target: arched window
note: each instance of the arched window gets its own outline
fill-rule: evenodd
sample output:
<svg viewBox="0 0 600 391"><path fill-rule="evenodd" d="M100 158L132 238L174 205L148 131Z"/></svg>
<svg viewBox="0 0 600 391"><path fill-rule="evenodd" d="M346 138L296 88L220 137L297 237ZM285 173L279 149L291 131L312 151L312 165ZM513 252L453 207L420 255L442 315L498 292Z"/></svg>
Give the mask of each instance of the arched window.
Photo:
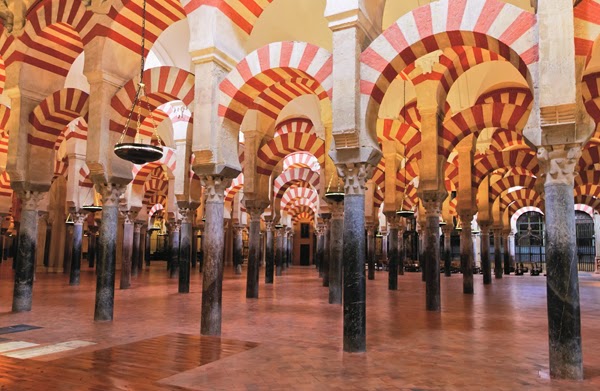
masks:
<svg viewBox="0 0 600 391"><path fill-rule="evenodd" d="M576 211L575 214L577 251L578 263L578 270L581 271L593 272L595 269L595 248L594 225L593 219L586 213L581 211Z"/></svg>

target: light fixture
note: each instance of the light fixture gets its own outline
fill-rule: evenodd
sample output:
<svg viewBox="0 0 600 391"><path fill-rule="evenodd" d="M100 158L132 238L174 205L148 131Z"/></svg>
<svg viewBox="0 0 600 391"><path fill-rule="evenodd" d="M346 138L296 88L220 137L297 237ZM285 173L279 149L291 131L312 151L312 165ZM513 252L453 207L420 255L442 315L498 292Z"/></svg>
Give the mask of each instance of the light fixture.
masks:
<svg viewBox="0 0 600 391"><path fill-rule="evenodd" d="M283 228L283 225L281 224L277 224L273 227L275 227L275 229L279 229Z"/></svg>
<svg viewBox="0 0 600 391"><path fill-rule="evenodd" d="M325 198L330 201L340 203L338 202L343 202L345 195L343 187L341 185L341 178L338 177L337 185L335 189L332 189L331 186L333 179L333 175L332 175L326 191Z"/></svg>
<svg viewBox="0 0 600 391"><path fill-rule="evenodd" d="M412 218L414 215L414 211L410 209L404 209L404 205L405 201L407 185L406 167L407 163L405 155L403 158L403 180L404 182L402 198L400 208L396 213L399 216L403 218ZM401 110L403 123L406 124L406 80L403 79L403 105ZM404 155L406 154L406 148L403 143L403 151Z"/></svg>
<svg viewBox="0 0 600 391"><path fill-rule="evenodd" d="M69 213L66 219L65 223L68 225L74 225L74 222L72 217L70 213Z"/></svg>
<svg viewBox="0 0 600 391"><path fill-rule="evenodd" d="M446 221L442 220L441 222L440 220L439 227L447 226L445 225L447 225Z"/></svg>
<svg viewBox="0 0 600 391"><path fill-rule="evenodd" d="M159 160L163 157L163 143L158 133L156 124L148 98L145 91L145 85L143 81L143 76L145 61L146 8L146 0L143 0L141 38L141 45L140 77L137 90L126 122L121 136L118 142L114 147L114 153L120 158L131 162L135 164L143 164ZM148 113L153 127L153 136L156 140L158 145L154 145L142 142L140 131L142 111L142 105L145 105L145 109ZM136 119L137 123L136 132L132 143L128 143L124 142L128 132L131 120L137 109Z"/></svg>

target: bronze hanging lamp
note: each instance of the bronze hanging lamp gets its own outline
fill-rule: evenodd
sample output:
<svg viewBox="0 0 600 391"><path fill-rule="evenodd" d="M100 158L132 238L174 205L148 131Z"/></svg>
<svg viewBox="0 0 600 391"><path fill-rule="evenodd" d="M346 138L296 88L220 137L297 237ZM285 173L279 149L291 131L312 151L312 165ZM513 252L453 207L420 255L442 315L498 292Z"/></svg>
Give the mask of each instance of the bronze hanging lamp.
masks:
<svg viewBox="0 0 600 391"><path fill-rule="evenodd" d="M82 206L82 210L92 213L94 213L102 210L102 206L97 202L95 192L94 194L94 199L92 203L92 204ZM88 192L88 197L92 189L92 187ZM87 200L87 195L86 198Z"/></svg>
<svg viewBox="0 0 600 391"><path fill-rule="evenodd" d="M333 175L332 175L326 191L325 198L330 201L335 202L341 202L344 200L345 194L342 181L338 176L338 180L337 185L336 187L332 189L331 186L333 179Z"/></svg>
<svg viewBox="0 0 600 391"><path fill-rule="evenodd" d="M145 91L145 85L143 81L143 75L145 63L145 44L146 22L146 0L143 0L141 39L141 45L140 77L137 90L122 134L118 142L114 147L115 154L120 158L131 162L135 164L143 164L159 160L163 157L163 143L158 133L156 124L149 101L148 97ZM158 145L154 145L142 142L140 131L141 123L141 117L143 108L147 111L150 118L153 129L153 136L156 140ZM130 123L134 113L137 113L137 127L133 142L129 143L125 142Z"/></svg>
<svg viewBox="0 0 600 391"><path fill-rule="evenodd" d="M405 157L403 159L403 176L404 184L401 204L399 210L395 213L399 216L403 218L412 218L414 215L414 211L410 209L404 209L404 204L406 196L407 181L406 180L406 167L407 161ZM403 123L406 123L406 79L403 82L403 100L402 115ZM405 145L403 144L404 148L403 149L403 154L406 155Z"/></svg>

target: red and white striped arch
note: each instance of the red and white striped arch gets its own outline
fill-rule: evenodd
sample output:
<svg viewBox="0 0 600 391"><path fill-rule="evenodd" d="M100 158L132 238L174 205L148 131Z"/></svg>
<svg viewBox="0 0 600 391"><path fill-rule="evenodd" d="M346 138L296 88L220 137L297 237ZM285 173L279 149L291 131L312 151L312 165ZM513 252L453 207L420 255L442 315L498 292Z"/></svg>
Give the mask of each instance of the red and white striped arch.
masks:
<svg viewBox="0 0 600 391"><path fill-rule="evenodd" d="M226 16L238 27L248 35L250 35L256 22L264 10L273 0L190 0L184 7L185 11L188 15L197 9L202 6L211 6L217 8Z"/></svg>
<svg viewBox="0 0 600 391"><path fill-rule="evenodd" d="M528 148L529 148L525 142L523 135L511 130L498 128L494 131L488 150L492 153L503 152L501 151Z"/></svg>
<svg viewBox="0 0 600 391"><path fill-rule="evenodd" d="M502 196L500 195L511 188L519 186L525 188L532 189L536 182L537 178L527 175L510 175L503 178L495 182L490 186L489 193L489 202L493 203L497 197Z"/></svg>
<svg viewBox="0 0 600 391"><path fill-rule="evenodd" d="M69 163L68 158L69 157L65 156L61 159L55 159L54 169L53 176L52 180L53 180L60 176L65 176L63 177L67 178L67 174Z"/></svg>
<svg viewBox="0 0 600 391"><path fill-rule="evenodd" d="M516 227L516 224L519 217L526 213L531 212L536 212L542 214L540 215L544 215L543 211L540 208L532 206L524 206L518 210L513 213L511 219L511 227Z"/></svg>
<svg viewBox="0 0 600 391"><path fill-rule="evenodd" d="M457 190L458 186L458 175L459 171L458 166L458 156L456 156L450 161L446 162L444 170L445 174L445 186L447 191L453 191Z"/></svg>
<svg viewBox="0 0 600 391"><path fill-rule="evenodd" d="M588 184L576 186L574 188L574 196L576 197L582 195L597 197L600 197L600 184L598 183L588 183Z"/></svg>
<svg viewBox="0 0 600 391"><path fill-rule="evenodd" d="M0 56L0 93L1 95L4 91L5 84L6 80L6 72L4 60L2 56ZM3 53L5 52L0 52Z"/></svg>
<svg viewBox="0 0 600 391"><path fill-rule="evenodd" d="M237 129L241 123L247 110L253 107L255 99L264 91L276 84L297 79L307 79L316 81L331 98L332 82L332 57L330 53L320 47L304 42L276 42L263 47L251 53L241 61L220 85L221 92L220 96L219 113L228 128Z"/></svg>
<svg viewBox="0 0 600 391"><path fill-rule="evenodd" d="M175 171L177 162L176 158L176 154L174 150L166 147L162 149L164 150L163 156L160 160L143 165L134 165L132 171L133 181L133 185L143 185L150 174L157 167L161 166L165 166L171 174Z"/></svg>
<svg viewBox="0 0 600 391"><path fill-rule="evenodd" d="M590 60L594 43L600 33L600 3L596 0L583 0L573 9L575 34L575 54L578 56L585 56L587 59L586 64Z"/></svg>
<svg viewBox="0 0 600 391"><path fill-rule="evenodd" d="M160 106L168 102L176 100L180 100L187 106L193 105L194 97L194 75L184 70L174 67L163 66L146 70L143 74L143 81L145 85L145 91L149 99L150 110L154 111ZM136 79L132 79L121 88L114 96L111 101L110 130L119 133L123 133L123 127L130 112L135 95L138 83ZM132 137L135 133L138 114L135 111L132 116L127 135ZM141 121L145 121L145 116L143 111Z"/></svg>
<svg viewBox="0 0 600 391"><path fill-rule="evenodd" d="M234 200L236 194L243 188L244 184L244 177L242 173L240 173L232 182L232 184L225 191L225 197L224 201L226 206L229 205L231 209L231 206Z"/></svg>
<svg viewBox="0 0 600 391"><path fill-rule="evenodd" d="M405 146L405 154L407 158L411 159L415 158L420 160L421 154L420 142L421 140L421 133L419 129L407 123L394 119L379 119L377 123L377 133L379 141L386 140L396 140Z"/></svg>
<svg viewBox="0 0 600 391"><path fill-rule="evenodd" d="M6 160L6 158L8 151L9 132L4 130L0 130L0 155L4 155Z"/></svg>
<svg viewBox="0 0 600 391"><path fill-rule="evenodd" d="M312 154L323 167L325 160L325 142L314 134L298 133L287 133L277 137L273 138L260 148L257 154L258 159L256 171L260 174L270 175L277 164L288 155L295 152L304 152Z"/></svg>
<svg viewBox="0 0 600 391"><path fill-rule="evenodd" d="M482 180L490 173L500 168L507 167L520 167L536 175L539 170L538 160L536 154L532 151L518 150L516 151L509 151L492 154L486 154L483 158L476 162L473 173L473 186L478 187Z"/></svg>
<svg viewBox="0 0 600 391"><path fill-rule="evenodd" d="M318 194L315 190L311 188L301 187L292 187L286 191L281 199L281 209L285 210L288 204L298 199L305 199L317 206L319 205L319 198Z"/></svg>
<svg viewBox="0 0 600 391"><path fill-rule="evenodd" d="M297 214L293 217L293 221L295 222L312 221L315 219L314 211L313 213L311 209L311 211L307 211L301 212Z"/></svg>
<svg viewBox="0 0 600 391"><path fill-rule="evenodd" d="M154 135L154 126L158 127L166 118L169 118L169 115L165 112L159 109L157 109L152 112L152 116L149 115L145 117L143 121L140 125L140 132L139 130L140 135L150 138ZM136 125L129 127L132 128Z"/></svg>
<svg viewBox="0 0 600 391"><path fill-rule="evenodd" d="M151 205L155 205L159 204L163 206L163 207L166 206L167 200L167 196L163 194L161 194L155 193L157 194L152 194L148 199L144 200L144 205L150 206ZM151 210L155 208L153 207L152 206Z"/></svg>
<svg viewBox="0 0 600 391"><path fill-rule="evenodd" d="M120 2L123 6L119 9L112 7L109 12L109 17L113 20L107 32L107 38L117 43L130 50L137 55L141 52L142 12L142 0L129 0ZM144 55L147 56L150 50L162 32L166 30L170 25L178 21L187 18L179 0L147 0L146 11L147 9L146 26L146 42Z"/></svg>
<svg viewBox="0 0 600 391"><path fill-rule="evenodd" d="M368 116L366 126L374 126L379 107L388 88L397 75L418 58L431 52L457 46L468 46L491 50L510 62L524 75L529 85L534 85L530 75L536 74L528 69L538 61L538 50L535 15L500 0L441 0L418 8L404 15L373 42L361 55L361 92Z"/></svg>
<svg viewBox="0 0 600 391"><path fill-rule="evenodd" d="M441 130L442 145L438 152L444 156L448 156L455 146L465 137L471 134L478 136L481 131L486 128L501 128L511 130L521 135L528 119L530 111L529 107L503 103L485 103L476 105L455 114L449 119L445 121Z"/></svg>
<svg viewBox="0 0 600 391"><path fill-rule="evenodd" d="M530 107L533 102L533 96L531 92L528 88L520 87L507 87L503 88L497 88L482 94L477 98L476 105L488 103L501 103L519 106Z"/></svg>
<svg viewBox="0 0 600 391"><path fill-rule="evenodd" d="M583 194L581 194L576 196L575 195L574 200L575 204L582 204L587 205L591 207L595 210L599 212L600 212L600 198L594 196Z"/></svg>
<svg viewBox="0 0 600 391"><path fill-rule="evenodd" d="M321 166L319 162L315 156L309 153L301 152L297 152L289 155L284 159L283 164L283 171L293 168L306 167L316 172L320 171Z"/></svg>
<svg viewBox="0 0 600 391"><path fill-rule="evenodd" d="M577 176L575 176L574 183L575 187L590 184L600 184L600 171L591 169L589 170L583 170L579 171Z"/></svg>
<svg viewBox="0 0 600 391"><path fill-rule="evenodd" d="M318 173L306 168L295 168L283 172L282 174L278 176L274 182L274 189L273 191L274 199L280 199L288 188L294 185L305 185L311 186L317 191L319 191L320 185L320 175Z"/></svg>
<svg viewBox="0 0 600 391"><path fill-rule="evenodd" d="M77 139L87 141L87 135L88 127L86 122L83 118L79 117L71 123L65 127L63 129L55 142L54 149L58 150L63 141L73 139Z"/></svg>
<svg viewBox="0 0 600 391"><path fill-rule="evenodd" d="M579 211L583 212L587 214L593 219L594 217L594 209L591 207L587 205L581 204L575 204L574 209L576 210L574 211Z"/></svg>
<svg viewBox="0 0 600 391"><path fill-rule="evenodd" d="M509 205L508 210L508 214L510 218L510 216L514 216L518 213L523 210L532 211L536 211L543 214L543 210L544 206L543 201L538 199L534 200L524 199L520 199ZM512 217L511 218L511 225L512 223ZM516 219L515 222L516 225Z"/></svg>
<svg viewBox="0 0 600 391"><path fill-rule="evenodd" d="M600 72L587 74L583 77L583 81L581 85L583 101L587 112L592 118L596 124L600 123Z"/></svg>
<svg viewBox="0 0 600 391"><path fill-rule="evenodd" d="M308 134L313 133L314 127L312 121L308 119L302 118L293 118L282 122L277 125L274 135L274 137L280 136L284 134L293 133L306 133Z"/></svg>
<svg viewBox="0 0 600 391"><path fill-rule="evenodd" d="M8 122L10 115L10 108L2 104L0 104L0 130L6 130L6 126Z"/></svg>
<svg viewBox="0 0 600 391"><path fill-rule="evenodd" d="M30 114L29 120L32 125L32 130L28 137L29 144L34 146L53 150L61 133L68 124L77 118L87 116L89 103L88 101L89 95L81 90L71 88L67 88L55 92L42 101Z"/></svg>
<svg viewBox="0 0 600 391"><path fill-rule="evenodd" d="M535 189L525 188L521 189L506 193L500 198L500 211L503 212L511 204L517 201L524 201L529 203L529 206L534 206L538 207L543 208L543 200Z"/></svg>
<svg viewBox="0 0 600 391"><path fill-rule="evenodd" d="M306 207L311 209L314 214L318 214L318 206L306 199L296 199L288 204L284 210L288 214L294 216L299 213L307 211Z"/></svg>
<svg viewBox="0 0 600 391"><path fill-rule="evenodd" d="M578 165L578 172L594 169L596 164L600 163L600 144L596 144L588 143L588 145L583 149L582 154L579 160Z"/></svg>
<svg viewBox="0 0 600 391"><path fill-rule="evenodd" d="M151 207L148 213L150 219L151 218L152 218L155 213L161 210L164 210L164 206L162 204L158 203Z"/></svg>
<svg viewBox="0 0 600 391"><path fill-rule="evenodd" d="M89 189L93 188L93 183L90 176L90 171L87 165L83 165L80 169L79 174L79 186L83 188L87 188Z"/></svg>
<svg viewBox="0 0 600 391"><path fill-rule="evenodd" d="M10 185L10 179L9 175L7 171L3 171L0 175L0 197L5 197L9 199L12 199L13 193L13 191Z"/></svg>
<svg viewBox="0 0 600 391"><path fill-rule="evenodd" d="M255 98L254 103L251 108L257 110L266 115L274 120L278 118L279 115L286 105L298 97L306 95L316 95L320 101L328 99L328 94L316 80L308 78L302 78L298 77L276 83L270 86L263 91Z"/></svg>

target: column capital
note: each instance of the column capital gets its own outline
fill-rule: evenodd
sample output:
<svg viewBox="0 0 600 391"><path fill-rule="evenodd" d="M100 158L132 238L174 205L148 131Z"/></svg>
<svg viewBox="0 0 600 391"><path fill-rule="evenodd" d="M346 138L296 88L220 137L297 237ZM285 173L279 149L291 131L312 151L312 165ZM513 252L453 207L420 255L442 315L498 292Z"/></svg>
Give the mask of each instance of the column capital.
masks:
<svg viewBox="0 0 600 391"><path fill-rule="evenodd" d="M336 220L338 220L343 219L344 215L344 206L343 202L329 202L328 204L331 215L331 219Z"/></svg>
<svg viewBox="0 0 600 391"><path fill-rule="evenodd" d="M126 189L126 185L113 183L106 183L102 184L95 184L96 190L102 197L102 202L103 206L118 206L121 198L124 194Z"/></svg>
<svg viewBox="0 0 600 391"><path fill-rule="evenodd" d="M124 218L125 219L124 224L130 224L130 225L135 223L135 219L137 218L138 212L137 210L123 210L119 212L121 213L121 214Z"/></svg>
<svg viewBox="0 0 600 391"><path fill-rule="evenodd" d="M384 214L386 218L389 229L399 229L401 222L401 217L394 211L390 211L388 212L384 212Z"/></svg>
<svg viewBox="0 0 600 391"><path fill-rule="evenodd" d="M450 224L448 224L442 227L442 231L445 236L447 236L451 235L451 234L454 229L454 227Z"/></svg>
<svg viewBox="0 0 600 391"><path fill-rule="evenodd" d="M427 216L434 215L440 215L441 213L442 205L448 194L444 191L437 191L424 191L420 192L419 196L423 204Z"/></svg>
<svg viewBox="0 0 600 391"><path fill-rule="evenodd" d="M134 232L137 233L141 233L141 231L142 227L147 223L144 221L136 220L134 224Z"/></svg>
<svg viewBox="0 0 600 391"><path fill-rule="evenodd" d="M264 221L265 221L265 227L267 232L273 232L274 230L274 223L272 217L266 217Z"/></svg>
<svg viewBox="0 0 600 391"><path fill-rule="evenodd" d="M88 214L88 212L81 210L77 211L71 212L71 216L75 225L83 225Z"/></svg>
<svg viewBox="0 0 600 391"><path fill-rule="evenodd" d="M246 206L247 213L248 213L250 217L250 221L253 222L260 221L261 216L264 212L265 208L260 206Z"/></svg>
<svg viewBox="0 0 600 391"><path fill-rule="evenodd" d="M340 164L336 166L340 177L344 180L345 195L365 195L367 181L371 176L374 168L375 167L368 163L349 163L345 164Z"/></svg>
<svg viewBox="0 0 600 391"><path fill-rule="evenodd" d="M545 179L544 185L563 184L574 186L575 169L580 157L582 153L582 148L581 144L566 144L564 145L542 146L538 148L537 155L542 175Z"/></svg>
<svg viewBox="0 0 600 391"><path fill-rule="evenodd" d="M231 185L232 179L227 177L219 176L214 176L209 175L201 177L201 181L202 185L205 189L206 203L223 203L225 195L225 190Z"/></svg>
<svg viewBox="0 0 600 391"><path fill-rule="evenodd" d="M371 222L365 224L365 228L367 232L367 235L370 237L374 236L376 228L376 224Z"/></svg>
<svg viewBox="0 0 600 391"><path fill-rule="evenodd" d="M168 225L169 231L174 232L179 232L181 227L181 220L172 220L170 221L169 221L167 225Z"/></svg>
<svg viewBox="0 0 600 391"><path fill-rule="evenodd" d="M37 210L40 202L43 198L46 193L42 192L26 190L17 191L17 195L21 201L22 210Z"/></svg>
<svg viewBox="0 0 600 391"><path fill-rule="evenodd" d="M195 209L187 207L180 207L179 209L178 207L178 212L181 217L181 223L184 224L192 224L194 219Z"/></svg>

